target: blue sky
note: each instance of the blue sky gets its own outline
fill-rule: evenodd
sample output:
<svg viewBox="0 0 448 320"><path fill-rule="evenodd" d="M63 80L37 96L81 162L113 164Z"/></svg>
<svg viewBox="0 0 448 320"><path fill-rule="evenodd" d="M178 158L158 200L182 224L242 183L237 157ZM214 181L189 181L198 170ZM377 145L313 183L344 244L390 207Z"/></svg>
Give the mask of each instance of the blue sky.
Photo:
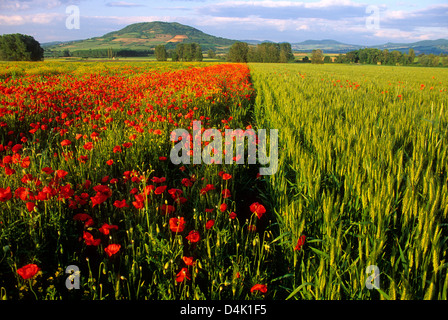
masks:
<svg viewBox="0 0 448 320"><path fill-rule="evenodd" d="M76 40L99 36L112 31L118 30L132 23L154 21L178 22L189 25L209 34L237 40L258 40L285 41L293 43L308 40L332 39L351 44L371 45L389 42L410 42L443 38L448 39L448 4L446 0L405 1L401 0L303 0L299 1L275 0L219 0L215 1L203 0L126 0L122 1L104 0L21 0L16 1L0 0L0 34L13 33L22 33L31 35L41 42ZM65 11L70 4L79 7L79 29L68 29L65 22L69 16Z"/></svg>

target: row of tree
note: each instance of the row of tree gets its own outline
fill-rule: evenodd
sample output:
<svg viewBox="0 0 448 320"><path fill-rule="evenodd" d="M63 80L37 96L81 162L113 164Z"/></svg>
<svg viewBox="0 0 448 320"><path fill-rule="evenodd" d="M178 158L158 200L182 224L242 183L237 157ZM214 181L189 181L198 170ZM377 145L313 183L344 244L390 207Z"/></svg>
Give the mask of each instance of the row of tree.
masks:
<svg viewBox="0 0 448 320"><path fill-rule="evenodd" d="M448 68L448 57L441 55L439 56L432 54L427 55L421 54L417 56L412 48L409 49L408 53L401 52L397 50L390 51L387 49L382 50L374 48L365 48L346 53L345 55L341 55L335 60L339 63L353 63L370 64L393 65L415 65L415 64L427 67L437 67L441 65Z"/></svg>
<svg viewBox="0 0 448 320"><path fill-rule="evenodd" d="M203 61L203 55L202 50L200 45L196 43L179 43L174 50L167 50L165 45L160 45L156 46L155 51L155 56L158 61L165 61L170 58L174 61Z"/></svg>
<svg viewBox="0 0 448 320"><path fill-rule="evenodd" d="M277 63L285 63L294 61L294 57L290 43L274 43L266 42L259 44L255 46L250 46L246 43L237 41L230 47L228 55L228 60L232 62L254 62Z"/></svg>

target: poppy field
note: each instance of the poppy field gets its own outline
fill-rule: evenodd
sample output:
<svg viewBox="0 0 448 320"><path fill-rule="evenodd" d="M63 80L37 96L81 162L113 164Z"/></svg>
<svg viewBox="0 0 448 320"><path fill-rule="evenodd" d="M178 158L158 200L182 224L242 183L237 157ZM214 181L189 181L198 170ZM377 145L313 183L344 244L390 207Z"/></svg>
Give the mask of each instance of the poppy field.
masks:
<svg viewBox="0 0 448 320"><path fill-rule="evenodd" d="M448 289L447 234L448 197L446 108L448 71L441 69L330 65L137 62L54 62L0 63L0 298L40 300L181 300L370 299L446 299ZM174 143L170 132L177 129L193 130L193 121L202 121L202 131L213 127L224 135L225 129L278 129L278 171L271 175L261 175L255 162L211 164L175 164L169 159ZM200 147L214 154L209 141L203 138ZM380 272L372 277L371 266Z"/></svg>

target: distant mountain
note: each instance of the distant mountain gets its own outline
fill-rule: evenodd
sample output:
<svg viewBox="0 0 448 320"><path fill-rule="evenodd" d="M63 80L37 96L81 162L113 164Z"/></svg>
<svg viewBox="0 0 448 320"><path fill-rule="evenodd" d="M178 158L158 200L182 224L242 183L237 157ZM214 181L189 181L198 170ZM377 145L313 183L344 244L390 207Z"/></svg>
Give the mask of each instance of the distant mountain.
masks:
<svg viewBox="0 0 448 320"><path fill-rule="evenodd" d="M166 45L168 49L175 48L178 43L189 43L194 42L200 44L203 51L213 49L218 52L227 52L230 47L236 40L228 39L207 34L195 28L175 22L171 23L167 22L156 21L150 22L137 23L129 25L120 30L108 33L102 36L83 40L64 42L54 42L42 44L43 47L49 50L62 51L66 49L72 51L94 49L107 49L146 50L154 49L157 45L162 44ZM348 44L329 39L322 40L308 40L297 43L290 43L294 52L310 52L315 49L320 49L327 53L344 53L366 47L377 48L382 50L387 49L390 51L397 50L403 52L408 52L410 48L413 48L416 54L424 53L427 54L431 53L438 54L443 53L448 54L448 40L444 39L419 41L412 43L387 43L382 45L370 46L352 44ZM268 40L239 40L250 45L255 45L265 42L273 42Z"/></svg>
<svg viewBox="0 0 448 320"><path fill-rule="evenodd" d="M100 37L96 37L84 40L72 41L49 46L49 49L56 50L60 50L69 49L69 51L95 49L106 49L110 48L115 49L142 50L154 49L157 45L163 44L170 48L174 48L179 43L190 43L194 42L200 44L203 50L214 49L218 51L227 49L236 41L233 40L212 36L192 27L176 23L172 23L155 21L153 22L147 22L131 24L120 30L108 33Z"/></svg>
<svg viewBox="0 0 448 320"><path fill-rule="evenodd" d="M325 52L338 53L345 53L350 51L357 50L363 46L342 43L338 41L327 39L323 40L308 40L298 43L292 43L291 46L294 51L301 52L309 52L316 49L320 49Z"/></svg>
<svg viewBox="0 0 448 320"><path fill-rule="evenodd" d="M428 40L420 41L412 43L387 43L383 45L376 46L372 46L372 48L377 48L382 50L387 49L391 51L395 50L403 52L408 52L411 47L417 55L421 53L429 54L432 53L437 55L441 53L448 54L448 40L444 39L438 39L436 40Z"/></svg>

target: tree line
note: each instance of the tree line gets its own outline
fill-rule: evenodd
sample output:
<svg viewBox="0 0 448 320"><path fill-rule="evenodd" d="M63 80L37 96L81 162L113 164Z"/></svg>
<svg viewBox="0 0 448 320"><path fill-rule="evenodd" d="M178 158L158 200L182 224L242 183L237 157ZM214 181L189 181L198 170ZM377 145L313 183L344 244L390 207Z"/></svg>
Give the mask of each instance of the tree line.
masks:
<svg viewBox="0 0 448 320"><path fill-rule="evenodd" d="M170 58L174 61L203 61L203 56L202 49L200 45L196 43L178 43L175 49L167 50L165 45L159 45L155 47L155 54L156 60L161 61L165 61Z"/></svg>
<svg viewBox="0 0 448 320"><path fill-rule="evenodd" d="M276 43L266 42L259 44L255 46L250 46L246 43L237 41L230 47L228 55L228 60L232 62L254 62L277 63L285 63L289 62L294 61L294 56L292 52L291 45L290 43Z"/></svg>
<svg viewBox="0 0 448 320"><path fill-rule="evenodd" d="M434 54L421 54L416 56L414 49L410 48L407 53L396 50L390 51L387 49L382 50L374 48L365 48L348 52L344 55L338 56L335 62L340 63L353 63L370 64L393 65L419 65L427 67L437 67L441 65L448 68L448 56L442 54L438 56Z"/></svg>
<svg viewBox="0 0 448 320"><path fill-rule="evenodd" d="M43 55L44 51L41 47L39 42L35 40L32 36L20 34L16 33L17 34L10 34L0 35L0 60L13 61L38 61L43 59Z"/></svg>

